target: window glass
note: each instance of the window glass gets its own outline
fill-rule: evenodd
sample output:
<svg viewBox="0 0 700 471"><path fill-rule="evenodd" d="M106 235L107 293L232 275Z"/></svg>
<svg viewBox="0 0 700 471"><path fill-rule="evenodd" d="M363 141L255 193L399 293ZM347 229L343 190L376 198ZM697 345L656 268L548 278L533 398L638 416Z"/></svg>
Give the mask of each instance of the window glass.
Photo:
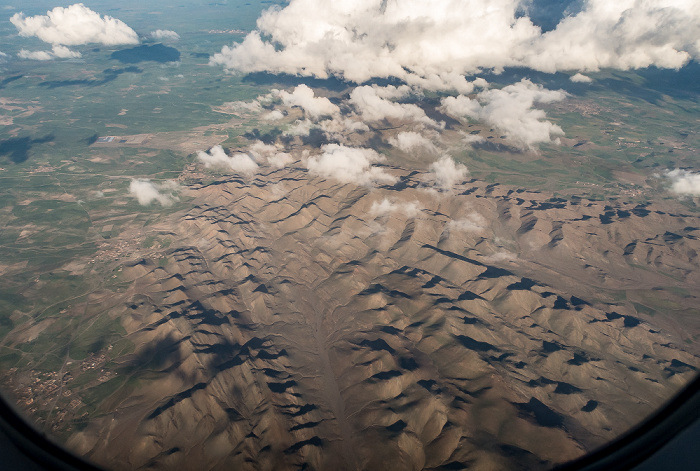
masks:
<svg viewBox="0 0 700 471"><path fill-rule="evenodd" d="M38 429L77 454L109 469L545 469L581 456L619 436L659 408L697 374L699 349L700 149L698 69L700 10L690 2L369 0L355 1L122 1L0 3L0 359L1 391Z"/></svg>

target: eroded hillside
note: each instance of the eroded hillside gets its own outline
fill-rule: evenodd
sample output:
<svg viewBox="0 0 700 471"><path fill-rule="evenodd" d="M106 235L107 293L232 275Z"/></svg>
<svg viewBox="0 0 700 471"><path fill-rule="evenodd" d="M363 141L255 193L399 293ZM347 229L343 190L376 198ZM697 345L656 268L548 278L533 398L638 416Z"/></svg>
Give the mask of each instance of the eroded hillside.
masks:
<svg viewBox="0 0 700 471"><path fill-rule="evenodd" d="M148 228L155 239L174 241L111 264L124 289L101 292L102 315L120 324L133 348L125 350L103 345L107 377L77 387L64 383L73 395L58 402L82 397L96 411L78 428L68 427L68 446L98 462L119 469L298 469L432 469L467 466L480 469L544 468L575 457L617 435L654 410L695 374L698 358L695 343L685 343L697 330L697 252L700 248L700 218L655 204L564 198L469 179L449 193L429 188L427 173L384 167L399 183L371 188L311 177L304 168L264 170L249 179L231 178L189 186L192 207Z"/></svg>

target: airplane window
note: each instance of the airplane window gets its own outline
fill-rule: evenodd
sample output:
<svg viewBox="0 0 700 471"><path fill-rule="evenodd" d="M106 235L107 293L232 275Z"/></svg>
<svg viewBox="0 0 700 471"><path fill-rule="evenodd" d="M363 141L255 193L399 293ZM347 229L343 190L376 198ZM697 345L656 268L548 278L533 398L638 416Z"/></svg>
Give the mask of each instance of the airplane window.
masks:
<svg viewBox="0 0 700 471"><path fill-rule="evenodd" d="M700 365L700 144L699 65L700 10L692 1L527 0L294 0L88 1L71 4L41 0L28 4L0 1L0 239L0 390L35 429L78 456L106 469L397 469L550 469L579 458L627 433L695 379Z"/></svg>

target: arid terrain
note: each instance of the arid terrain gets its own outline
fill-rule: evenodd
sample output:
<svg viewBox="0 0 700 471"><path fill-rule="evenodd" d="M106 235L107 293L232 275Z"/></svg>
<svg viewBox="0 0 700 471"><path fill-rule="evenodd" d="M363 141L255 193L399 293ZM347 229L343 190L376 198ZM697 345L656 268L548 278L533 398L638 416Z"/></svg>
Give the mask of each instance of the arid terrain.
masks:
<svg viewBox="0 0 700 471"><path fill-rule="evenodd" d="M373 189L310 176L306 170L293 165L285 169L265 169L250 179L234 177L187 186L193 209L174 213L148 228L153 239L174 241L166 248L157 244L132 259L111 261L123 288L95 293L104 317L120 324L133 347L130 353L118 354L107 344L81 369L100 368L104 397L80 431L69 432L68 447L115 469L292 469L305 465L315 469L432 469L468 466L472 469L544 468L575 457L622 433L693 377L698 360L696 344L685 342L696 329L700 217L681 213L677 203L646 205L624 200L601 202L578 198L565 199L470 179L443 193L429 187L429 173L384 167L399 183ZM60 399L68 404L82 395L77 391Z"/></svg>

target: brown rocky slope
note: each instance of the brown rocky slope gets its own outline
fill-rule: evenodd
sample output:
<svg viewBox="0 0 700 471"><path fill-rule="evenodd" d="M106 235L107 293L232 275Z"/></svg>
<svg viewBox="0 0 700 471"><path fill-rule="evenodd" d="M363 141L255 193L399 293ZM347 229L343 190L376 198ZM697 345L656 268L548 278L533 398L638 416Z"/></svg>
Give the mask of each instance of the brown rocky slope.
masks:
<svg viewBox="0 0 700 471"><path fill-rule="evenodd" d="M621 433L655 409L694 375L699 356L692 337L698 325L692 321L697 300L700 217L623 199L605 202L576 198L563 199L474 180L461 183L449 194L425 187L426 174L385 167L400 179L396 185L370 188L311 177L304 168L267 169L249 179L235 177L190 186L193 206L151 229L175 243L124 265L121 276L130 284L107 315L121 320L135 351L113 360L138 385L119 389L100 403L95 419L68 439L69 447L114 469L540 469L575 457Z"/></svg>

